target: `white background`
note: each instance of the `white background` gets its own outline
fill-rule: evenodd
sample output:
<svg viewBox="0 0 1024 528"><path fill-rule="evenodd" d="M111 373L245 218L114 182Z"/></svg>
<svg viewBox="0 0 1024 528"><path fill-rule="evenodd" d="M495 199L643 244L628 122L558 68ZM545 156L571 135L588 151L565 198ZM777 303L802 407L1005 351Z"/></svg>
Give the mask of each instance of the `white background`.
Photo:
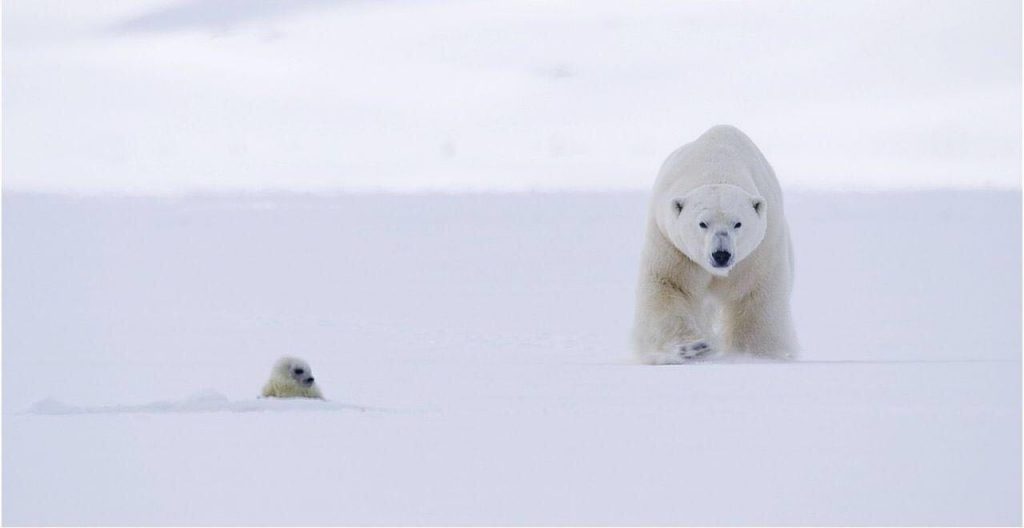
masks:
<svg viewBox="0 0 1024 528"><path fill-rule="evenodd" d="M205 190L646 189L667 153L716 123L733 123L750 134L771 159L787 188L1019 187L1020 177L1021 10L1016 1L684 2L370 1L31 1L4 1L4 74L5 189L148 193Z"/></svg>

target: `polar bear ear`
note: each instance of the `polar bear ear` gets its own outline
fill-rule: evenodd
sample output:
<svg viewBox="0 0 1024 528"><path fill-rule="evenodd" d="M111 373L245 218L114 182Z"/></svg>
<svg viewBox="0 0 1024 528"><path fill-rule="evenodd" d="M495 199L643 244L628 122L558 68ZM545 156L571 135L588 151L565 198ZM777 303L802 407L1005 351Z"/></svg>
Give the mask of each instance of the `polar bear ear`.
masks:
<svg viewBox="0 0 1024 528"><path fill-rule="evenodd" d="M763 215L765 208L765 200L761 197L756 197L751 199L753 208L759 216Z"/></svg>
<svg viewBox="0 0 1024 528"><path fill-rule="evenodd" d="M684 198L679 198L672 201L672 206L677 216L681 214L684 206Z"/></svg>

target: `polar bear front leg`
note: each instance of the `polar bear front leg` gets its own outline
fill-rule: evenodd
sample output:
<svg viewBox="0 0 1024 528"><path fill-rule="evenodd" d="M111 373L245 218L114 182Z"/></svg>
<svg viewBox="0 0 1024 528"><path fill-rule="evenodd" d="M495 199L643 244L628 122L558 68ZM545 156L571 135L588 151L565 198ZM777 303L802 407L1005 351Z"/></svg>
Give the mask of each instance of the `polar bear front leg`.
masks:
<svg viewBox="0 0 1024 528"><path fill-rule="evenodd" d="M778 358L790 358L795 356L798 350L798 346L790 309L788 293L774 293L763 289L756 290L739 300L725 305L723 331L726 346L730 351L745 352L763 356Z"/></svg>
<svg viewBox="0 0 1024 528"><path fill-rule="evenodd" d="M649 364L680 364L712 354L715 349L710 341L705 318L701 311L703 305L691 296L665 282L652 279L643 283L638 296L633 338L635 350L640 360Z"/></svg>

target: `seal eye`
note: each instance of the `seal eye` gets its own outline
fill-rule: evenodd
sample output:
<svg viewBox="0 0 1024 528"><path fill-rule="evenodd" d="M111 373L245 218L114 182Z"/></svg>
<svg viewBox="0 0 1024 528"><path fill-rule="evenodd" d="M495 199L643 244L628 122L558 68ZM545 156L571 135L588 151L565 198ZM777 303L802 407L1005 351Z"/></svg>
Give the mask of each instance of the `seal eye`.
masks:
<svg viewBox="0 0 1024 528"><path fill-rule="evenodd" d="M301 375L305 373L304 369L298 368L297 368L293 370L294 374L299 375Z"/></svg>
<svg viewBox="0 0 1024 528"><path fill-rule="evenodd" d="M734 225L734 228L738 229L739 228L742 226L742 223L738 222Z"/></svg>
<svg viewBox="0 0 1024 528"><path fill-rule="evenodd" d="M699 225L700 228L703 229L707 229L708 226L707 225L705 222L700 222Z"/></svg>

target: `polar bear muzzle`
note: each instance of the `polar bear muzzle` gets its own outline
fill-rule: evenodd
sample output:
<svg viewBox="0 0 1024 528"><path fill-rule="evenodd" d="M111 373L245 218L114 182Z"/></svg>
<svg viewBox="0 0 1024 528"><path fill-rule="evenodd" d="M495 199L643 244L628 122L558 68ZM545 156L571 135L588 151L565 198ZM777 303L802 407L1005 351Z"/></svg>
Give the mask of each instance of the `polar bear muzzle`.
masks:
<svg viewBox="0 0 1024 528"><path fill-rule="evenodd" d="M725 268L730 266L733 262L733 258L734 252L732 239L726 231L718 231L713 235L713 239L711 245L711 265L715 268Z"/></svg>
<svg viewBox="0 0 1024 528"><path fill-rule="evenodd" d="M732 255L729 251L723 250L717 250L712 253L712 258L713 260L712 265L717 268L722 268L727 267L731 263Z"/></svg>

